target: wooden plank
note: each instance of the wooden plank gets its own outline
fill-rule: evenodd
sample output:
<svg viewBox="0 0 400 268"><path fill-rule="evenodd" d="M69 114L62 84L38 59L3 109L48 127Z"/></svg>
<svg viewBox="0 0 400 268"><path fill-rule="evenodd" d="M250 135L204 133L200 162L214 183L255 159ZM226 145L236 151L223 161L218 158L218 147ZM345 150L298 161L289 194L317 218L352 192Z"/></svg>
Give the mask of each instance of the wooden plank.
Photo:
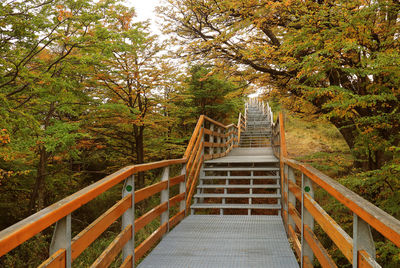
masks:
<svg viewBox="0 0 400 268"><path fill-rule="evenodd" d="M121 264L120 268L132 268L132 263L133 259L132 255L128 255L130 256L127 256L123 263Z"/></svg>
<svg viewBox="0 0 400 268"><path fill-rule="evenodd" d="M19 222L7 228L0 232L0 257L11 250L24 242L72 212L95 198L99 195L122 181L134 173L186 162L185 158L168 160L167 160L125 167L95 183L65 198L42 210Z"/></svg>
<svg viewBox="0 0 400 268"><path fill-rule="evenodd" d="M137 247L135 249L135 262L139 260L143 257L146 253L162 236L162 235L166 233L167 229L167 224L169 223L165 223L156 230L148 237Z"/></svg>
<svg viewBox="0 0 400 268"><path fill-rule="evenodd" d="M0 257L14 248L59 220L93 199L102 193L120 182L134 173L134 166L128 166L81 190L42 210L23 220L0 232Z"/></svg>
<svg viewBox="0 0 400 268"><path fill-rule="evenodd" d="M187 170L188 178L186 188L187 191L188 189L188 185L191 185L191 183L194 179L193 174L195 171L196 170L195 168L196 166L197 170L202 163L202 159L203 143L201 143L199 149L196 154L195 161L194 159L194 163L189 171L187 168Z"/></svg>
<svg viewBox="0 0 400 268"><path fill-rule="evenodd" d="M184 218L185 214L185 210L183 210L181 211L169 219L169 227L171 228L175 226L177 224Z"/></svg>
<svg viewBox="0 0 400 268"><path fill-rule="evenodd" d="M203 124L204 120L204 115L201 115L199 118L199 119L194 130L188 145L186 149L184 154L184 158L188 158L192 150L200 129Z"/></svg>
<svg viewBox="0 0 400 268"><path fill-rule="evenodd" d="M66 250L64 249L60 249L57 251L44 262L37 267L39 268L65 268L66 266Z"/></svg>
<svg viewBox="0 0 400 268"><path fill-rule="evenodd" d="M159 216L168 209L168 204L169 203L165 202L161 204L160 204L141 216L141 217L135 220L135 233L136 233L149 223ZM169 199L170 207L174 206L185 198L185 193L180 193L182 194L178 194L173 197Z"/></svg>
<svg viewBox="0 0 400 268"><path fill-rule="evenodd" d="M295 250L295 252L299 259L300 257L301 259L301 245L299 240L292 226L288 224L289 236L292 240L293 246Z"/></svg>
<svg viewBox="0 0 400 268"><path fill-rule="evenodd" d="M376 268L380 268L382 267L364 250L359 250L358 255L358 267L363 268L369 268L371 267Z"/></svg>
<svg viewBox="0 0 400 268"><path fill-rule="evenodd" d="M170 207L172 207L181 201L185 198L185 194L187 193L180 193L169 199Z"/></svg>
<svg viewBox="0 0 400 268"><path fill-rule="evenodd" d="M331 178L314 168L313 168L294 160L285 158L284 161L289 165L302 172L331 195L348 208L355 213L371 226L392 242L398 247L400 247L400 221L377 207Z"/></svg>
<svg viewBox="0 0 400 268"><path fill-rule="evenodd" d="M327 251L320 242L316 236L308 225L304 225L304 237L308 244L311 248L314 254L323 268L328 267L337 267L335 263Z"/></svg>
<svg viewBox="0 0 400 268"><path fill-rule="evenodd" d="M301 219L300 215L294 205L290 202L288 203L289 213L290 215L292 220L293 220L295 224L299 231L300 229L301 231Z"/></svg>
<svg viewBox="0 0 400 268"><path fill-rule="evenodd" d="M71 244L71 255L73 261L94 241L132 205L132 195L130 194L125 197L119 201L88 226L72 239Z"/></svg>
<svg viewBox="0 0 400 268"><path fill-rule="evenodd" d="M132 235L132 225L128 225L111 243L102 253L90 267L92 268L97 267L108 267L119 253L122 249L125 244L131 239Z"/></svg>
<svg viewBox="0 0 400 268"><path fill-rule="evenodd" d="M304 256L303 259L303 267L310 268L314 267L313 266L313 265L308 256Z"/></svg>
<svg viewBox="0 0 400 268"><path fill-rule="evenodd" d="M134 166L134 173L146 171L150 170L164 167L174 165L186 163L187 159L185 158L179 158L181 159L176 159L166 160L148 163L137 165Z"/></svg>
<svg viewBox="0 0 400 268"><path fill-rule="evenodd" d="M183 175L179 175L169 179L170 187L171 187L185 181L185 174L181 174ZM136 196L136 193L135 194Z"/></svg>
<svg viewBox="0 0 400 268"><path fill-rule="evenodd" d="M191 199L193 195L196 185L200 169L203 161L201 157L201 159L197 169L194 177L193 178L192 183L190 187L189 191L187 191L187 195L186 206L188 209L190 206Z"/></svg>
<svg viewBox="0 0 400 268"><path fill-rule="evenodd" d="M153 195L162 191L163 190L167 189L168 185L168 181L162 181L146 187L139 190L135 191L135 195L134 200L135 198L135 204Z"/></svg>
<svg viewBox="0 0 400 268"><path fill-rule="evenodd" d="M205 142L203 143L204 147L214 147L212 148L219 147L225 147L226 145L226 143L217 143L209 142Z"/></svg>
<svg viewBox="0 0 400 268"><path fill-rule="evenodd" d="M223 124L210 118L206 116L204 116L204 119L212 123L213 123L213 124L225 129L229 127L227 126L226 126Z"/></svg>
<svg viewBox="0 0 400 268"><path fill-rule="evenodd" d="M225 134L223 133L216 132L209 129L204 128L204 134L210 135L218 137L224 137Z"/></svg>
<svg viewBox="0 0 400 268"><path fill-rule="evenodd" d="M163 203L155 207L137 219L135 221L135 233L136 233L149 223L159 216L165 211L168 209L168 203L166 202Z"/></svg>
<svg viewBox="0 0 400 268"><path fill-rule="evenodd" d="M353 243L352 239L323 209L318 203L313 200L309 194L304 194L304 205L307 210L313 217L318 223L325 232L336 245L348 260L352 263L352 253ZM297 199L301 201L301 191L299 187L293 182L289 180L289 190L295 195Z"/></svg>
<svg viewBox="0 0 400 268"><path fill-rule="evenodd" d="M135 204L153 195L162 191L163 190L167 189L168 185L168 181L162 181L146 187L139 190L135 191ZM185 174L177 176L170 178L169 183L170 187L180 183L180 182L184 182L185 178Z"/></svg>
<svg viewBox="0 0 400 268"><path fill-rule="evenodd" d="M326 250L319 241L309 226L305 225L305 235L304 237L308 243L323 267L336 267L336 265ZM289 202L289 212L298 230L301 230L301 220L300 215L297 210L291 202Z"/></svg>
<svg viewBox="0 0 400 268"><path fill-rule="evenodd" d="M214 159L214 156L217 154L214 154L210 155L206 155L204 156L204 160L207 160Z"/></svg>
<svg viewBox="0 0 400 268"><path fill-rule="evenodd" d="M194 147L193 152L194 153L191 153L189 158L187 162L186 169L187 174L190 174L190 170L192 169L194 162L193 164L193 160L195 163L195 159L197 155L199 150L203 150L199 148L202 146L201 138L203 135L203 131L204 129L202 128L199 133L199 136Z"/></svg>
<svg viewBox="0 0 400 268"><path fill-rule="evenodd" d="M204 129L204 134L207 135L213 135L213 131L209 129L205 128Z"/></svg>
<svg viewBox="0 0 400 268"><path fill-rule="evenodd" d="M281 111L279 114L279 123L280 139L281 153L283 157L287 157L287 152L286 141L285 134L283 113Z"/></svg>

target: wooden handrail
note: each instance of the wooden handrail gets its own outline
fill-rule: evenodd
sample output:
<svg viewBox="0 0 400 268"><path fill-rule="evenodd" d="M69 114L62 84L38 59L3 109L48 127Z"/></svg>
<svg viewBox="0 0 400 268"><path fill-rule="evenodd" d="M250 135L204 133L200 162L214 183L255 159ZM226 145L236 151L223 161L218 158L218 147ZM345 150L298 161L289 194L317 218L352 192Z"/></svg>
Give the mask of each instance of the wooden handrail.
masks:
<svg viewBox="0 0 400 268"><path fill-rule="evenodd" d="M300 171L326 191L332 196L360 217L371 226L392 242L397 246L400 247L400 221L361 197L333 179L314 168L293 159L284 158L283 161L295 169Z"/></svg>
<svg viewBox="0 0 400 268"><path fill-rule="evenodd" d="M358 250L354 252L354 247L353 240L322 208L302 187L297 186L294 171L298 171L306 179L308 179L320 187L350 210L355 215L384 236L398 247L400 247L400 221L374 205L328 176L316 169L305 164L287 157L287 153L285 137L283 114L281 112L276 121L272 126L272 144L275 156L280 159L281 175L281 186L287 190L282 189L283 206L282 216L289 235L294 241L294 245L299 258L301 253L301 245L297 237L294 227L289 224L289 218L294 222L296 227L301 231L303 227L305 240L321 264L324 263L330 267L334 266L330 257L317 239L313 234L312 229L307 225L302 226L299 214L296 209L296 205L289 200L289 195L294 196L304 208L319 224L325 232L339 248L339 249L350 262L366 265L366 267L375 267L376 263L373 256L369 255L366 250Z"/></svg>
<svg viewBox="0 0 400 268"><path fill-rule="evenodd" d="M192 150L196 139L202 125L203 125L204 119L204 115L201 115L197 123L192 135L186 150L185 149L184 158L188 158L188 156Z"/></svg>
<svg viewBox="0 0 400 268"><path fill-rule="evenodd" d="M17 223L5 229L0 232L0 256L3 255L61 219L95 198L99 195L122 181L133 174L153 169L186 162L186 158L181 158L179 159L167 160L150 163L129 166L122 169L67 197L40 211Z"/></svg>
<svg viewBox="0 0 400 268"><path fill-rule="evenodd" d="M206 116L204 116L204 119L214 124L215 125L216 125L225 129L226 129L230 126L224 125L224 124L214 120Z"/></svg>
<svg viewBox="0 0 400 268"><path fill-rule="evenodd" d="M71 256L65 249L59 249L42 264L43 268L57 263L66 265L67 257L69 262L75 259L118 218L134 206L134 204L152 196L156 193L166 190L170 187L186 181L186 191L179 194L169 199L168 204L165 202L154 208L140 218L135 220L135 233L156 217L167 211L168 207L176 204L185 200L187 208L190 204L190 200L193 195L200 169L204 161L203 149L205 145L222 148L222 152L209 155L213 157L220 157L225 155L232 149L236 138L238 126L231 124L227 126L201 114L197 123L192 136L182 158L128 166L119 170L42 210L0 232L0 257L55 223L68 217L74 211L129 177L134 174L159 168L166 168L171 165L182 164L187 164L186 174L180 175L138 190L134 192L134 202L132 194L125 196L71 240ZM94 264L99 266L110 263L126 243L133 238L131 235L132 225L128 225L100 256ZM126 257L123 264L125 266L141 257L147 250L152 247L159 237L169 229L165 223L134 250L139 253L133 259L132 255ZM185 215L185 209L169 219L170 226L177 224ZM220 137L223 142L204 143L203 135L214 135ZM222 133L205 129L204 124L205 120L223 129Z"/></svg>

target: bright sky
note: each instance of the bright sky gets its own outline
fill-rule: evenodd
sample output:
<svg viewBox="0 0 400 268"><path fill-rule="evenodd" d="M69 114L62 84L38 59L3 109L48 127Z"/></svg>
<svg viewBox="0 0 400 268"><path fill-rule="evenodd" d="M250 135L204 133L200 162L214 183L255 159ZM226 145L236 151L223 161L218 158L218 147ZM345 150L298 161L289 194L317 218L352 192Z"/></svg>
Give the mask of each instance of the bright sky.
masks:
<svg viewBox="0 0 400 268"><path fill-rule="evenodd" d="M151 23L151 28L154 32L156 34L160 34L160 29L159 31L158 26L156 23L157 19L156 15L154 11L155 7L160 4L161 0L125 0L128 6L132 6L135 8L136 14L136 20L138 21L142 21L150 19Z"/></svg>

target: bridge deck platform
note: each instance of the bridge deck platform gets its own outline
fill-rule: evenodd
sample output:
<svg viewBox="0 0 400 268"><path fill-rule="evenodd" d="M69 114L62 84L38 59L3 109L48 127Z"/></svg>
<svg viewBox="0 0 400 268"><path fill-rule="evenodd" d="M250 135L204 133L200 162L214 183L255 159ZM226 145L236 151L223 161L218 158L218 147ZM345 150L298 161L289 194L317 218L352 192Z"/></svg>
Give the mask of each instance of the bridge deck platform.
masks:
<svg viewBox="0 0 400 268"><path fill-rule="evenodd" d="M168 233L148 256L142 261L138 267L142 268L157 267L189 267L193 268L197 267L201 268L210 267L224 267L228 268L239 267L280 267L299 267L293 252L290 247L284 228L281 217L279 216L254 215L250 216L242 215L192 215L186 218L169 233Z"/></svg>
<svg viewBox="0 0 400 268"><path fill-rule="evenodd" d="M205 161L206 164L213 163L259 163L264 162L277 163L280 161L273 154L271 147L246 148L233 148L231 152L227 156L210 160Z"/></svg>

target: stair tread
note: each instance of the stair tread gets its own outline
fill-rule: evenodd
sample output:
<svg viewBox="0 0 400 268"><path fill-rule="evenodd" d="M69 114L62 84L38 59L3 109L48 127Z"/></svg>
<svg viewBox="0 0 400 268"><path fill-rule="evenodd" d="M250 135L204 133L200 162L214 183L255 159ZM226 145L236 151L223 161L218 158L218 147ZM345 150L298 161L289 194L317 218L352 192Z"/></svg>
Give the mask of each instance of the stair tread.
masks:
<svg viewBox="0 0 400 268"><path fill-rule="evenodd" d="M282 196L279 194L233 194L227 193L227 194L207 193L203 193L201 194L195 194L194 197L197 198L279 198Z"/></svg>
<svg viewBox="0 0 400 268"><path fill-rule="evenodd" d="M205 171L278 171L279 169L279 167L207 167L202 169Z"/></svg>
<svg viewBox="0 0 400 268"><path fill-rule="evenodd" d="M230 209L228 208L245 209L280 209L282 205L276 204L220 204L202 203L191 204L191 208L195 209L198 208L225 208Z"/></svg>
<svg viewBox="0 0 400 268"><path fill-rule="evenodd" d="M209 179L278 179L281 177L277 176L203 176L199 178L200 180L204 179L208 180Z"/></svg>
<svg viewBox="0 0 400 268"><path fill-rule="evenodd" d="M253 188L251 189L258 188L263 188L276 189L280 188L280 185L278 184L255 184L251 185L247 184L227 184L229 185L223 184L205 184L201 185L198 185L197 188L210 189L237 188L241 188L248 189Z"/></svg>

